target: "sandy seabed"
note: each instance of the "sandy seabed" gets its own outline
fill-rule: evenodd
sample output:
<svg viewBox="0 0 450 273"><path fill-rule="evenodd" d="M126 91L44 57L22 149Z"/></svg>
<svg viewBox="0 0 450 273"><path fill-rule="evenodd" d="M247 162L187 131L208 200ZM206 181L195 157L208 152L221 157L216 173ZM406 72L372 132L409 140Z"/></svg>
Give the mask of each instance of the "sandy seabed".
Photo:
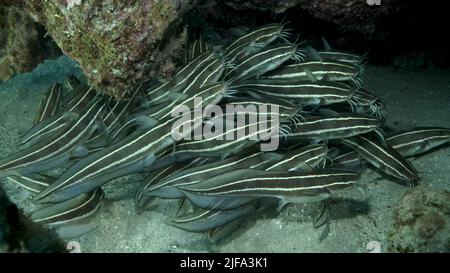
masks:
<svg viewBox="0 0 450 273"><path fill-rule="evenodd" d="M378 241L383 252L387 249L386 237L392 227L394 211L404 193L409 190L406 186L387 180L376 173L370 171L363 175L361 181L366 189L364 197L359 191L350 191L347 199L331 204L329 223L319 228L314 228L311 220L317 212L317 205L289 205L277 216L269 216L250 218L236 234L240 235L224 245L212 245L203 234L189 233L165 224L165 218L176 213L178 202L158 200L150 210L140 215L135 214L132 193L138 181L131 179L122 179L105 187L107 200L102 206L95 220L97 228L93 231L78 238L72 239L80 243L82 252L369 252L369 246ZM378 96L386 103L388 116L387 126L402 130L423 126L450 127L450 70L433 70L401 73L390 67L367 65L364 86ZM30 73L18 75L6 82L0 84L0 158L15 151L20 137L30 128L41 97L49 85L56 81L62 82L67 75L71 73L81 76L79 68L65 56L55 60L47 61ZM450 190L450 148L444 148L412 160L422 179L420 187L427 187L437 190ZM12 200L25 210L29 211L31 204L30 196L23 190L3 179L0 183L4 186ZM115 199L123 199L118 201L111 202Z"/></svg>

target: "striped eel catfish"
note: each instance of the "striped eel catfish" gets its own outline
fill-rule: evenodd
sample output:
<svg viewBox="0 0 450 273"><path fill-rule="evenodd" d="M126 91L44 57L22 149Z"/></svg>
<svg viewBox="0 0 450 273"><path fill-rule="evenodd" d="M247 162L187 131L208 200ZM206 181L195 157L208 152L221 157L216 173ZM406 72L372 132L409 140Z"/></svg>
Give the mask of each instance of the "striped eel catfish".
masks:
<svg viewBox="0 0 450 273"><path fill-rule="evenodd" d="M172 217L166 219L166 224L173 226L186 231L195 232L202 232L222 226L235 220L246 216L254 212L258 209L259 205L257 201L255 201L250 203L234 209L227 210L223 210L201 209L195 212L179 217Z"/></svg>
<svg viewBox="0 0 450 273"><path fill-rule="evenodd" d="M173 145L174 141L171 137L172 133L171 127L175 119L170 119L156 125L150 129L143 128L139 129L121 141L86 157L75 163L66 170L51 186L47 188L35 197L34 201L40 203L48 203L64 201L84 192L88 192L115 178L121 177L133 173L138 172L151 165L155 158L156 153L168 146Z"/></svg>
<svg viewBox="0 0 450 273"><path fill-rule="evenodd" d="M262 76L261 78L290 80L305 81L310 80L309 72L318 80L337 81L346 81L358 83L358 85L361 85L361 81L360 77L362 73L362 68L352 64L335 61L311 61L309 62L280 66L280 67Z"/></svg>
<svg viewBox="0 0 450 273"><path fill-rule="evenodd" d="M194 94L198 88L204 87L209 84L218 81L222 74L225 69L225 63L223 57L214 53L206 52L195 59L190 63L198 63L198 65L194 67L192 71L187 71L188 68L193 66L193 64L189 64L179 72L175 76L171 81L175 82L174 86L170 90L169 92L173 93L190 94Z"/></svg>
<svg viewBox="0 0 450 273"><path fill-rule="evenodd" d="M226 95L228 88L227 82L219 82L217 83L213 83L200 88L195 89L195 92L192 91L185 94L179 94L171 101L167 101L156 106L148 109L142 112L136 113L126 118L122 125L112 132L110 138L115 143L120 140L135 126L141 122L162 120L170 117L173 110L179 105L187 106L191 109L202 106L198 103L205 105L213 105L219 102L222 97ZM201 98L201 103L196 101Z"/></svg>
<svg viewBox="0 0 450 273"><path fill-rule="evenodd" d="M356 112L356 113L373 115L381 120L385 120L387 115L384 109L385 107L378 97L373 94L367 90L363 88L355 91L354 95L351 99L352 112Z"/></svg>
<svg viewBox="0 0 450 273"><path fill-rule="evenodd" d="M315 144L313 145L309 145L292 151L285 154L279 161L264 170L271 171L283 171L281 170L289 171L304 170L306 164L306 169L310 168L314 168L324 163L328 152L328 148L327 145L319 144Z"/></svg>
<svg viewBox="0 0 450 273"><path fill-rule="evenodd" d="M89 89L81 93L75 98L61 111L52 116L48 118L43 120L31 128L21 139L19 148L26 148L54 134L58 133L68 124L72 121L79 115L76 114L81 114L88 104L91 103L96 94L95 90L91 86Z"/></svg>
<svg viewBox="0 0 450 273"><path fill-rule="evenodd" d="M208 50L191 61L180 69L174 76L171 80L173 84L183 84L190 81L187 80L190 79L196 74L205 66L207 62L214 58L220 58L220 56L218 56L214 50Z"/></svg>
<svg viewBox="0 0 450 273"><path fill-rule="evenodd" d="M302 52L298 50L298 44L285 43L283 44L269 45L260 51L248 56L237 63L226 73L226 79L230 80L234 83L254 77L257 77L276 68L289 59L294 59L300 61L302 61L304 57Z"/></svg>
<svg viewBox="0 0 450 273"><path fill-rule="evenodd" d="M216 131L213 135L209 136L203 134L202 139L187 140L179 143L175 148L175 150L169 157L175 157L177 161L200 156L205 157L219 157L224 158L239 151L244 148L260 142L262 137L272 133L278 136L279 132L278 124L274 123L273 114L267 117L267 120L259 120L254 123L246 122L242 124L237 123L233 128L229 129L227 128L220 132ZM225 119L224 123L226 123L224 127L228 126L230 120ZM213 121L211 127L215 126ZM269 121L270 125L267 124Z"/></svg>
<svg viewBox="0 0 450 273"><path fill-rule="evenodd" d="M326 50L324 51L318 51L319 56L324 60L331 60L343 62L348 63L355 65L359 65L364 62L364 57L360 55L347 52L332 50L328 51Z"/></svg>
<svg viewBox="0 0 450 273"><path fill-rule="evenodd" d="M331 117L319 117L315 116L307 117L295 127L288 136L309 139L316 139L327 140L351 137L373 131L379 128L381 124L377 118L371 116L351 114L342 113Z"/></svg>
<svg viewBox="0 0 450 273"><path fill-rule="evenodd" d="M55 179L55 178L50 176L44 175L35 173L37 174L21 175L14 175L8 176L8 180L20 186L28 191L32 194L36 194L38 193L47 187L56 180Z"/></svg>
<svg viewBox="0 0 450 273"><path fill-rule="evenodd" d="M199 88L205 87L217 81L224 71L225 64L220 56L216 55L212 51L208 51L195 59L178 72L172 80L158 85L153 89L147 92L148 101L141 106L138 111L134 111L125 121L112 135L111 139L116 139L120 136L128 133L130 129L136 125L136 118L140 115L151 115L152 118L159 119L158 115L165 115L171 112L173 106L182 104L181 100L186 99L187 95L193 96L199 92Z"/></svg>
<svg viewBox="0 0 450 273"><path fill-rule="evenodd" d="M202 35L199 36L201 37L199 37L191 43L187 43L187 49L185 50L185 54L184 63L186 64L207 51L210 50L208 43L203 39Z"/></svg>
<svg viewBox="0 0 450 273"><path fill-rule="evenodd" d="M350 138L341 139L340 141L344 144L352 148L364 159L376 168L389 175L398 179L406 182L411 185L419 181L419 178L416 171L410 162L401 156L396 150L386 143L385 144L381 144L367 136L360 135Z"/></svg>
<svg viewBox="0 0 450 273"><path fill-rule="evenodd" d="M171 88L175 85L174 81L170 80L165 80L155 82L149 83L145 83L146 89L144 92L144 98L141 102L139 106L135 107L130 113L135 113L139 112L144 111L150 107L157 105L164 102L168 99L168 96L172 89Z"/></svg>
<svg viewBox="0 0 450 273"><path fill-rule="evenodd" d="M154 199L154 197L149 195L144 195L144 193L148 187L161 180L168 176L173 175L186 169L196 166L206 161L204 158L197 158L187 163L183 162L176 163L157 170L152 171L139 186L137 190L134 198L135 208L136 213L140 214L147 209Z"/></svg>
<svg viewBox="0 0 450 273"><path fill-rule="evenodd" d="M81 91L83 91L84 84L82 84L78 78L73 75L69 75L64 81L63 84L63 88L62 105L68 105L73 99L79 95Z"/></svg>
<svg viewBox="0 0 450 273"><path fill-rule="evenodd" d="M349 86L345 84L337 82L321 81L311 82L313 81L289 81L270 79L260 79L256 80L249 80L232 87L247 92L254 97L254 94L267 96L282 99L286 99L294 101L303 105L326 105L343 102L349 102L355 91Z"/></svg>
<svg viewBox="0 0 450 273"><path fill-rule="evenodd" d="M90 191L113 179L121 177L133 173L141 171L150 166L156 158L156 154L165 148L175 143L173 136L176 135L182 139L191 133L197 126L201 125L202 116L199 117L194 115L194 117L187 120L176 117L170 118L157 124L149 129L144 126L119 142L110 146L79 161L67 169L51 186L47 188L35 197L35 201L40 202L55 202L65 200L73 197L80 193ZM216 98L211 100L209 104L216 104L223 96L223 90L218 90ZM191 130L185 130L188 124Z"/></svg>
<svg viewBox="0 0 450 273"><path fill-rule="evenodd" d="M234 40L234 41L224 48L224 52L226 60L231 60L235 59L237 53L242 50L249 47L257 47L261 48L266 46L277 38L279 37L284 38L288 36L288 32L284 30L284 25L280 24L268 24L254 29L243 35ZM250 50L248 53L252 53Z"/></svg>
<svg viewBox="0 0 450 273"><path fill-rule="evenodd" d="M226 242L236 230L238 230L240 226L244 220L243 218L240 218L235 220L216 228L207 231L206 236L211 243L217 244L221 244Z"/></svg>
<svg viewBox="0 0 450 273"><path fill-rule="evenodd" d="M320 169L309 172L301 172L271 171L251 169L238 169L217 175L203 182L179 187L193 204L201 208L205 208L221 210L233 209L252 201L257 198L266 197L276 198L280 200L280 208L289 203L318 202L329 198L335 190L347 188L357 183L360 174L345 170L329 169Z"/></svg>
<svg viewBox="0 0 450 273"><path fill-rule="evenodd" d="M301 115L297 113L301 110L301 106L295 104L288 100L279 99L273 98L257 98L250 97L246 98L238 98L224 104L222 108L224 108L227 114L229 113L244 114L262 114L271 115L276 106L278 110L277 114L282 122L286 121L290 121L292 119L297 119Z"/></svg>
<svg viewBox="0 0 450 273"><path fill-rule="evenodd" d="M220 99L227 93L228 87L228 82L219 82L215 83L211 83L195 89L195 92L186 92L185 94L181 94L169 103L165 103L161 104L154 108L150 108L148 112L148 116L154 119L158 120L162 120L168 118L171 114L171 112L176 106L181 105L188 106L191 110L201 106L200 102L196 102L196 98L202 98L202 104L215 104L221 101L217 99L217 94L221 94Z"/></svg>
<svg viewBox="0 0 450 273"><path fill-rule="evenodd" d="M55 83L47 90L44 96L41 100L40 107L39 105L38 111L33 122L33 125L35 125L49 117L55 114L58 110L62 95L62 85Z"/></svg>
<svg viewBox="0 0 450 273"><path fill-rule="evenodd" d="M76 152L76 148L83 144L98 127L98 123L97 119L103 114L106 105L104 99L100 98L95 100L87 106L81 115L77 119L67 126L59 133L45 141L40 142L0 160L0 177L20 174L20 175L47 170L57 166L63 162L67 162L71 154Z"/></svg>
<svg viewBox="0 0 450 273"><path fill-rule="evenodd" d="M160 160L170 162L179 162L200 156L209 157L226 157L243 148L249 145L259 142L258 140L251 140L260 136L276 130L275 126L270 127L264 126L266 121L262 120L258 122L250 124L248 122L238 125L230 130L219 133L218 131L212 136L202 136L202 140L188 140L182 141L175 146L174 151ZM260 114L266 114L268 122L272 121L274 116L279 117L280 120L290 120L297 109L291 105L284 103L286 106L282 106L280 111L274 111L271 106L263 113L260 110L256 109L257 112L245 111L247 113ZM236 114L242 111L236 108L234 112L224 114L220 116L216 116L205 123L203 128L214 127L214 121L223 121L218 119L223 117L224 125L228 124L228 118L234 119ZM226 139L227 135L244 132L246 133L241 137L236 137L230 140ZM252 104L252 100L243 102L242 103ZM256 131L247 132L252 129ZM254 101L257 103L261 104L261 102ZM270 104L275 106L275 103Z"/></svg>
<svg viewBox="0 0 450 273"><path fill-rule="evenodd" d="M182 88L183 92L181 93L189 94L196 91L196 89L203 87L211 83L218 81L225 69L225 62L223 57L217 55L207 62L202 69L199 69L197 73L191 77L187 78L186 82L187 84Z"/></svg>
<svg viewBox="0 0 450 273"><path fill-rule="evenodd" d="M69 92L71 92L75 90L77 86L78 86L82 83L78 80L78 78L73 75L69 75L64 81L63 84L64 88Z"/></svg>
<svg viewBox="0 0 450 273"><path fill-rule="evenodd" d="M320 51L318 51L318 55L324 60L334 60L342 62L350 63L355 65L359 65L364 62L365 58L365 55L362 56L360 55L348 52L340 51L331 48L331 47L327 41L322 37L322 41L324 45L324 50Z"/></svg>
<svg viewBox="0 0 450 273"><path fill-rule="evenodd" d="M168 199L184 198L184 194L177 188L184 186L199 183L216 175L239 168L246 168L250 169L257 168L262 168L271 162L275 162L281 158L281 154L273 153L256 152L230 158L218 162L214 162L190 168L166 177L160 180L146 181L145 191L142 193L147 196L151 196Z"/></svg>
<svg viewBox="0 0 450 273"><path fill-rule="evenodd" d="M139 89L136 89L129 99L119 101L115 100L110 108L102 119L102 121L105 126L104 131L97 134L92 137L86 142L86 146L91 149L103 147L109 142L110 135L115 129L119 127L121 122L125 119L126 116L136 103Z"/></svg>
<svg viewBox="0 0 450 273"><path fill-rule="evenodd" d="M428 127L423 128L417 128L404 132L398 133L388 138L386 138L386 142L396 150L403 156L408 157L415 156L426 152L434 148L450 142L450 128Z"/></svg>
<svg viewBox="0 0 450 273"><path fill-rule="evenodd" d="M198 74L198 73L204 69L206 64L211 61L214 57L217 61L219 57L211 49L196 58L183 67L180 71L178 71L172 79L168 81L156 85L154 85L145 91L147 99L147 104L154 105L167 100L167 95L171 92L185 92L186 86L192 82ZM216 65L220 64L219 62L215 62L211 65Z"/></svg>
<svg viewBox="0 0 450 273"><path fill-rule="evenodd" d="M365 162L357 152L353 151L349 152L341 155L339 155L332 159L331 162L330 167L334 168L351 170L357 172L361 172L367 168Z"/></svg>
<svg viewBox="0 0 450 273"><path fill-rule="evenodd" d="M50 205L34 211L31 215L31 219L36 222L52 226L67 224L88 218L96 213L99 208L104 195L103 191L99 189L94 190L94 191L80 195L60 203Z"/></svg>

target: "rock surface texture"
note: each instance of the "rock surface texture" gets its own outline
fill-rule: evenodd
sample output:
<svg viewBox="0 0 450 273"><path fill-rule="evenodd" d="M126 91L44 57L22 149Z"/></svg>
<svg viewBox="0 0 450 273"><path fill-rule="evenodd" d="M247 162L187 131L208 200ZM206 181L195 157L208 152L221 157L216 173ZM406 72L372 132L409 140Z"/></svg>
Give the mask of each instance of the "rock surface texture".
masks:
<svg viewBox="0 0 450 273"><path fill-rule="evenodd" d="M6 81L14 75L20 73L29 72L45 59L56 56L60 54L59 50L49 37L44 38L45 31L43 27L33 21L31 17L20 7L0 5L0 81Z"/></svg>
<svg viewBox="0 0 450 273"><path fill-rule="evenodd" d="M390 245L389 250L393 252L414 252L418 253L429 252L441 252L445 253L450 252L450 192L446 191L440 192L421 188L417 188L405 194L400 203L395 214L395 220L393 229L388 239Z"/></svg>
<svg viewBox="0 0 450 273"><path fill-rule="evenodd" d="M20 210L15 205L10 202L1 186L0 187L0 253L11 252L26 252L39 253L62 252L66 252L65 243L58 237L56 233L38 224L32 222L28 217L24 216Z"/></svg>
<svg viewBox="0 0 450 273"><path fill-rule="evenodd" d="M108 2L95 0L24 0L23 6L36 21L42 24L64 53L78 62L92 85L97 88L99 92L110 94L120 99L131 88L136 85L147 72L152 71L158 73L171 73L172 67L170 63L172 59L178 53L179 39L173 37L181 37L177 33L181 16L187 8L186 1L145 0L141 1L112 1Z"/></svg>

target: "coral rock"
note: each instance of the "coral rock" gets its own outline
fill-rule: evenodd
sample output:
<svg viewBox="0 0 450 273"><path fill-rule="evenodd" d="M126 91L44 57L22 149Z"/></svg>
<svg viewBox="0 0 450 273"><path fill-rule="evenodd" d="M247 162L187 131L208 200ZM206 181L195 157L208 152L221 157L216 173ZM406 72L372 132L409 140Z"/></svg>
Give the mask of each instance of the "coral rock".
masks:
<svg viewBox="0 0 450 273"><path fill-rule="evenodd" d="M450 191L444 191L440 192L423 188L417 188L405 194L402 199L395 213L395 220L393 229L388 237L389 246L388 250L392 252L450 252Z"/></svg>
<svg viewBox="0 0 450 273"><path fill-rule="evenodd" d="M45 32L43 27L34 22L30 16L19 7L11 6L0 6L0 80L6 81L16 73L30 72L33 69L46 58L53 57L60 54L60 52L55 44L43 37Z"/></svg>
<svg viewBox="0 0 450 273"><path fill-rule="evenodd" d="M0 185L0 253L11 252L27 252L38 253L67 252L65 244L58 236L55 232L39 224L34 222L22 213L7 197L2 187Z"/></svg>
<svg viewBox="0 0 450 273"><path fill-rule="evenodd" d="M187 8L186 1L172 1L154 0L130 1L66 0L25 0L25 8L32 16L36 20L45 26L48 32L65 54L78 62L92 85L100 92L109 94L120 98L142 80L143 76L149 72L160 73L160 67L167 67L164 62L169 62L178 54L181 38L175 40L181 16Z"/></svg>

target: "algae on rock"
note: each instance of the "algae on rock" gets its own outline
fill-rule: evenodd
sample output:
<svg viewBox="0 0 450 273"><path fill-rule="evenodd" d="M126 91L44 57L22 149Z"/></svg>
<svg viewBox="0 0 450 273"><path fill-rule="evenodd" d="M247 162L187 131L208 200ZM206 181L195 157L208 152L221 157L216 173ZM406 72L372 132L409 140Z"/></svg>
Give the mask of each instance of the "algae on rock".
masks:
<svg viewBox="0 0 450 273"><path fill-rule="evenodd" d="M437 191L429 189L423 187L419 187L408 192L404 195L395 213L394 226L388 237L388 241L389 245L388 250L392 252L450 252L450 191Z"/></svg>
<svg viewBox="0 0 450 273"><path fill-rule="evenodd" d="M0 5L0 81L6 81L14 75L18 73L30 72L33 69L46 58L54 57L60 54L60 52L56 45L48 38L44 38L45 31L43 27L33 21L31 17L23 10L20 7Z"/></svg>
<svg viewBox="0 0 450 273"><path fill-rule="evenodd" d="M64 53L79 63L90 83L100 92L112 95L120 99L133 87L142 80L143 76L150 72L159 74L162 67L166 67L165 63L170 61L178 52L182 39L177 37L177 27L181 21L181 16L187 8L185 1L164 1L160 0L126 1L112 1L108 2L95 0L76 1L72 0L24 0L24 7L32 16L35 20L44 25L47 30Z"/></svg>

